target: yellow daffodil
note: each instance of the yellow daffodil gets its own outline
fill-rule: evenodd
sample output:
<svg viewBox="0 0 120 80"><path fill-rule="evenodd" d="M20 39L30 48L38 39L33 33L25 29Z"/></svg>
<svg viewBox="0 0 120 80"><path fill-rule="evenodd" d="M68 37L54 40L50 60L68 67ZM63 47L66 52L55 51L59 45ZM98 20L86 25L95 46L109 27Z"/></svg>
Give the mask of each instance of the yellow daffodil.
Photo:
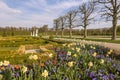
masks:
<svg viewBox="0 0 120 80"><path fill-rule="evenodd" d="M94 46L90 46L91 50L93 47Z"/></svg>
<svg viewBox="0 0 120 80"><path fill-rule="evenodd" d="M45 70L44 71L42 74L43 77L47 77L48 76L48 72L49 71Z"/></svg>
<svg viewBox="0 0 120 80"><path fill-rule="evenodd" d="M3 70L5 70L5 67L3 65L0 69Z"/></svg>
<svg viewBox="0 0 120 80"><path fill-rule="evenodd" d="M77 54L72 55L75 57L77 57Z"/></svg>
<svg viewBox="0 0 120 80"><path fill-rule="evenodd" d="M33 57L34 60L37 60L38 58L37 54L36 56L35 54Z"/></svg>
<svg viewBox="0 0 120 80"><path fill-rule="evenodd" d="M23 66L22 71L24 74L27 70L27 67Z"/></svg>
<svg viewBox="0 0 120 80"><path fill-rule="evenodd" d="M95 57L96 57L97 53L95 52L91 55Z"/></svg>
<svg viewBox="0 0 120 80"><path fill-rule="evenodd" d="M110 50L111 54L113 51L111 48Z"/></svg>
<svg viewBox="0 0 120 80"><path fill-rule="evenodd" d="M74 50L74 48L70 48L73 50Z"/></svg>
<svg viewBox="0 0 120 80"><path fill-rule="evenodd" d="M52 52L51 54L50 52L49 57L52 58L53 56Z"/></svg>
<svg viewBox="0 0 120 80"><path fill-rule="evenodd" d="M89 67L92 67L93 65L92 61L91 63L90 61L88 64Z"/></svg>
<svg viewBox="0 0 120 80"><path fill-rule="evenodd" d="M70 45L69 43L67 47L70 47Z"/></svg>
<svg viewBox="0 0 120 80"><path fill-rule="evenodd" d="M80 48L76 48L76 51L79 52L80 50Z"/></svg>
<svg viewBox="0 0 120 80"><path fill-rule="evenodd" d="M108 57L110 55L107 54L106 56Z"/></svg>
<svg viewBox="0 0 120 80"><path fill-rule="evenodd" d="M68 66L71 67L72 67L74 62L72 61L70 62L68 62Z"/></svg>
<svg viewBox="0 0 120 80"><path fill-rule="evenodd" d="M112 53L109 51L108 54L109 55Z"/></svg>
<svg viewBox="0 0 120 80"><path fill-rule="evenodd" d="M0 74L0 80L2 80L3 79L3 75Z"/></svg>
<svg viewBox="0 0 120 80"><path fill-rule="evenodd" d="M2 60L0 63L0 66L4 65L3 64Z"/></svg>
<svg viewBox="0 0 120 80"><path fill-rule="evenodd" d="M104 60L102 58L100 62L102 65L104 62Z"/></svg>
<svg viewBox="0 0 120 80"><path fill-rule="evenodd" d="M67 44L63 44L64 48L66 45Z"/></svg>
<svg viewBox="0 0 120 80"><path fill-rule="evenodd" d="M5 60L3 64L4 66L8 66L10 63L10 62Z"/></svg>

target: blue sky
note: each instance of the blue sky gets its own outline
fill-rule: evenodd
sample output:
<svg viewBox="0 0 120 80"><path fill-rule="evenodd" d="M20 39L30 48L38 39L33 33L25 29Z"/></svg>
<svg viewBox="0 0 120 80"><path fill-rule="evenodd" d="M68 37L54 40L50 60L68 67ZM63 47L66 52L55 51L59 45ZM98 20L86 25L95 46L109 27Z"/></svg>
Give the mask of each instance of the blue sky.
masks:
<svg viewBox="0 0 120 80"><path fill-rule="evenodd" d="M0 26L13 26L20 27L18 26L27 27L38 26L40 27L45 24L48 24L50 28L51 27L53 26L53 19L54 19L62 15L63 15L71 8L79 6L83 1L88 1L86 0L0 0ZM111 22L107 22L107 23L103 21L101 21L90 25L89 28L108 27L111 26ZM119 20L118 25L120 22ZM98 13L93 13L96 14Z"/></svg>

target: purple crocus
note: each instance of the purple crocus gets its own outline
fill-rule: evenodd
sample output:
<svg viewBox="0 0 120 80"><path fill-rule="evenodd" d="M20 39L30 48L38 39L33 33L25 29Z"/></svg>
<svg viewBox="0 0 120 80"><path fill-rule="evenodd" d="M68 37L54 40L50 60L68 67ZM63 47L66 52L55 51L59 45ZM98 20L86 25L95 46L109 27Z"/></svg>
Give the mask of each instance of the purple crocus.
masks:
<svg viewBox="0 0 120 80"><path fill-rule="evenodd" d="M20 76L19 73L16 73L15 76L18 77Z"/></svg>
<svg viewBox="0 0 120 80"><path fill-rule="evenodd" d="M81 76L82 75L78 74L78 78L81 78Z"/></svg>
<svg viewBox="0 0 120 80"><path fill-rule="evenodd" d="M106 75L105 74L102 78L102 80L109 80L109 77Z"/></svg>
<svg viewBox="0 0 120 80"><path fill-rule="evenodd" d="M92 80L99 80L97 78L93 78Z"/></svg>
<svg viewBox="0 0 120 80"><path fill-rule="evenodd" d="M65 80L69 80L68 76Z"/></svg>
<svg viewBox="0 0 120 80"><path fill-rule="evenodd" d="M95 73L93 72L92 73L91 71L90 76L92 79L95 75Z"/></svg>
<svg viewBox="0 0 120 80"><path fill-rule="evenodd" d="M13 72L15 69L14 67L11 68Z"/></svg>
<svg viewBox="0 0 120 80"><path fill-rule="evenodd" d="M115 76L114 74L109 74L109 76L110 80L114 80Z"/></svg>
<svg viewBox="0 0 120 80"><path fill-rule="evenodd" d="M112 67L116 67L116 66L115 62L112 66Z"/></svg>
<svg viewBox="0 0 120 80"><path fill-rule="evenodd" d="M120 71L120 66L119 64L118 71Z"/></svg>

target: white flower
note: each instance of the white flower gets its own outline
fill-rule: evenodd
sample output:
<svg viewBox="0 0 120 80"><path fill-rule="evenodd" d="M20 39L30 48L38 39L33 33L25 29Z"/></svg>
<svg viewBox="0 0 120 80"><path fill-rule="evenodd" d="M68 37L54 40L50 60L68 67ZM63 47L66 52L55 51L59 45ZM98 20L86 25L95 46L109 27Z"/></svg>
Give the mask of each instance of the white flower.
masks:
<svg viewBox="0 0 120 80"><path fill-rule="evenodd" d="M47 77L48 76L48 72L49 71L45 70L44 71L42 74L43 77Z"/></svg>
<svg viewBox="0 0 120 80"><path fill-rule="evenodd" d="M102 65L104 62L104 60L102 58L100 62Z"/></svg>
<svg viewBox="0 0 120 80"><path fill-rule="evenodd" d="M4 66L8 66L10 63L10 62L5 60L3 64Z"/></svg>
<svg viewBox="0 0 120 80"><path fill-rule="evenodd" d="M94 46L93 49L96 49Z"/></svg>
<svg viewBox="0 0 120 80"><path fill-rule="evenodd" d="M0 66L4 65L3 64L2 60L0 63Z"/></svg>
<svg viewBox="0 0 120 80"><path fill-rule="evenodd" d="M51 54L50 52L49 57L52 58L53 56L52 52Z"/></svg>
<svg viewBox="0 0 120 80"><path fill-rule="evenodd" d="M27 67L23 66L22 71L24 74L27 70Z"/></svg>
<svg viewBox="0 0 120 80"><path fill-rule="evenodd" d="M67 54L69 56L71 56L71 52L69 50Z"/></svg>
<svg viewBox="0 0 120 80"><path fill-rule="evenodd" d="M33 60L31 59L37 60L38 58L38 56L36 55L31 55L30 54L29 59Z"/></svg>
<svg viewBox="0 0 120 80"><path fill-rule="evenodd" d="M90 46L90 48L93 48L93 46Z"/></svg>
<svg viewBox="0 0 120 80"><path fill-rule="evenodd" d="M92 61L91 63L90 61L88 64L89 67L92 67L93 65Z"/></svg>
<svg viewBox="0 0 120 80"><path fill-rule="evenodd" d="M30 54L29 59L33 59L33 56L31 55Z"/></svg>

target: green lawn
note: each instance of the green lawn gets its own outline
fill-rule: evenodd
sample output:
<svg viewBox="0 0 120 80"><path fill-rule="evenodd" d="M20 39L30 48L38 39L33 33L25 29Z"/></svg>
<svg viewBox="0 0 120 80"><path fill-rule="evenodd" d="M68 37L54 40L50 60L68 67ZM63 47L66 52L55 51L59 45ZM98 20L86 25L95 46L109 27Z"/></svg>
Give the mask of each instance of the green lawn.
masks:
<svg viewBox="0 0 120 80"><path fill-rule="evenodd" d="M55 45L58 43L50 41L42 39L38 37L33 37L27 36L29 37L18 36L14 36L16 37L0 37L0 61L8 60L13 64L27 64L31 63L28 57L32 54L25 54L17 53L17 51L21 44L22 45L32 45L40 47L39 46L51 45ZM48 57L42 57L42 61L45 61L47 58ZM39 53L35 55L41 56L41 53Z"/></svg>
<svg viewBox="0 0 120 80"><path fill-rule="evenodd" d="M111 40L109 36L99 36L101 37L97 36L92 37L94 36L90 37L89 35L88 38L85 39L81 37L77 36L72 36L72 39L76 39L87 40L95 41L102 42L115 43L120 44L120 39L118 40ZM64 38L71 39L69 38L71 37L67 36L62 37ZM59 37L60 37L60 36L59 35ZM119 38L119 37L118 36L118 38Z"/></svg>

